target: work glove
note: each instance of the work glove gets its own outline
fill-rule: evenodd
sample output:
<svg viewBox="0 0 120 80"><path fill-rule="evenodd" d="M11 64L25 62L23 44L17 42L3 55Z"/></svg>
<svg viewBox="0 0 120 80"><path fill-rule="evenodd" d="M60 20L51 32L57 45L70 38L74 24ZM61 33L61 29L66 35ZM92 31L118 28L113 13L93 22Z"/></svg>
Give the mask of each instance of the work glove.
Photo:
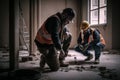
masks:
<svg viewBox="0 0 120 80"><path fill-rule="evenodd" d="M84 46L83 52L87 50L89 46L89 44L87 42Z"/></svg>
<svg viewBox="0 0 120 80"><path fill-rule="evenodd" d="M67 40L71 34L72 33L66 32L64 35L64 39Z"/></svg>
<svg viewBox="0 0 120 80"><path fill-rule="evenodd" d="M84 48L84 46L80 44L78 44L80 50L83 50Z"/></svg>
<svg viewBox="0 0 120 80"><path fill-rule="evenodd" d="M65 56L65 53L62 48L60 51L59 57L62 58L66 57Z"/></svg>
<svg viewBox="0 0 120 80"><path fill-rule="evenodd" d="M89 45L88 43L87 43L83 45L79 44L79 49L83 51L83 52L86 51Z"/></svg>

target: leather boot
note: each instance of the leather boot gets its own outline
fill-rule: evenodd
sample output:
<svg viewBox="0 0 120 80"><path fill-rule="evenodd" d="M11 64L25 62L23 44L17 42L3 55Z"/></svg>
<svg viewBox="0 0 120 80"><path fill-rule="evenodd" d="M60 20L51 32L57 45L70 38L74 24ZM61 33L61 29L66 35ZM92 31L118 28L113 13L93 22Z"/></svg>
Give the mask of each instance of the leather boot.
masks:
<svg viewBox="0 0 120 80"><path fill-rule="evenodd" d="M69 65L69 63L64 63L62 59L60 62L60 67L68 67Z"/></svg>
<svg viewBox="0 0 120 80"><path fill-rule="evenodd" d="M87 57L84 61L90 61L93 57L93 55L91 54L88 56Z"/></svg>
<svg viewBox="0 0 120 80"><path fill-rule="evenodd" d="M98 57L97 60L96 58L94 64L99 64L100 61Z"/></svg>
<svg viewBox="0 0 120 80"><path fill-rule="evenodd" d="M43 71L44 70L45 62L46 64L45 57L44 55L41 55L40 64L40 70Z"/></svg>

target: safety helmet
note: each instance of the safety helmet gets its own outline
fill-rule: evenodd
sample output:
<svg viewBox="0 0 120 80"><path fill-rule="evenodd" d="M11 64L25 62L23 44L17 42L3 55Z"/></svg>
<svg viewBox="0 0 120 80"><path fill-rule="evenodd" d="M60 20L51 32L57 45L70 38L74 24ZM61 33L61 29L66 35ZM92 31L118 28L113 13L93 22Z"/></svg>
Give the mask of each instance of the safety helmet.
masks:
<svg viewBox="0 0 120 80"><path fill-rule="evenodd" d="M88 21L83 21L82 24L84 26L89 27L89 25Z"/></svg>
<svg viewBox="0 0 120 80"><path fill-rule="evenodd" d="M86 29L90 26L88 22L89 21L86 21L84 20L81 25L81 28Z"/></svg>

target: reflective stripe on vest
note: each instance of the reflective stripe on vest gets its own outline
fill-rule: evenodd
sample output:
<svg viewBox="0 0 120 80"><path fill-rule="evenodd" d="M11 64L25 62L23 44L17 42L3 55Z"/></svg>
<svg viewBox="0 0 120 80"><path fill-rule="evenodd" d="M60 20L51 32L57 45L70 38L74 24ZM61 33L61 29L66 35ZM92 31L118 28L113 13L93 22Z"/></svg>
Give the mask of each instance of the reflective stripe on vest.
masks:
<svg viewBox="0 0 120 80"><path fill-rule="evenodd" d="M35 39L41 43L44 44L53 44L52 37L51 39L51 34L49 34L45 27L45 22L41 27L37 33L36 38ZM54 15L57 19L58 17L58 20L60 20L58 16Z"/></svg>
<svg viewBox="0 0 120 80"><path fill-rule="evenodd" d="M37 33L36 38L36 40L43 44L53 44L53 42L51 38L51 35L47 32L45 28L44 29L45 26L44 25L42 26L41 27Z"/></svg>
<svg viewBox="0 0 120 80"><path fill-rule="evenodd" d="M100 33L100 40L102 44L103 42L104 46L106 44L104 39L102 35Z"/></svg>
<svg viewBox="0 0 120 80"><path fill-rule="evenodd" d="M93 31L96 29L92 28L91 27L92 32L92 36L91 34L89 37L88 43L90 43L92 40L93 42ZM100 42L105 45L106 44L104 39L101 33L100 34Z"/></svg>

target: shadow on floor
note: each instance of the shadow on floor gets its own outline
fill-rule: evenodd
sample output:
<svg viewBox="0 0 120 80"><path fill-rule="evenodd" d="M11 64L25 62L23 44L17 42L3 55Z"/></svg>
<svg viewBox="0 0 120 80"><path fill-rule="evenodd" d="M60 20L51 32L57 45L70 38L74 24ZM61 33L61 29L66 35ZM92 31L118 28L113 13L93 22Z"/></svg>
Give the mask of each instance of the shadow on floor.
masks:
<svg viewBox="0 0 120 80"><path fill-rule="evenodd" d="M69 64L72 65L78 65L89 64L87 65L92 64L98 64L93 61L89 61L79 60L77 61L70 61Z"/></svg>

